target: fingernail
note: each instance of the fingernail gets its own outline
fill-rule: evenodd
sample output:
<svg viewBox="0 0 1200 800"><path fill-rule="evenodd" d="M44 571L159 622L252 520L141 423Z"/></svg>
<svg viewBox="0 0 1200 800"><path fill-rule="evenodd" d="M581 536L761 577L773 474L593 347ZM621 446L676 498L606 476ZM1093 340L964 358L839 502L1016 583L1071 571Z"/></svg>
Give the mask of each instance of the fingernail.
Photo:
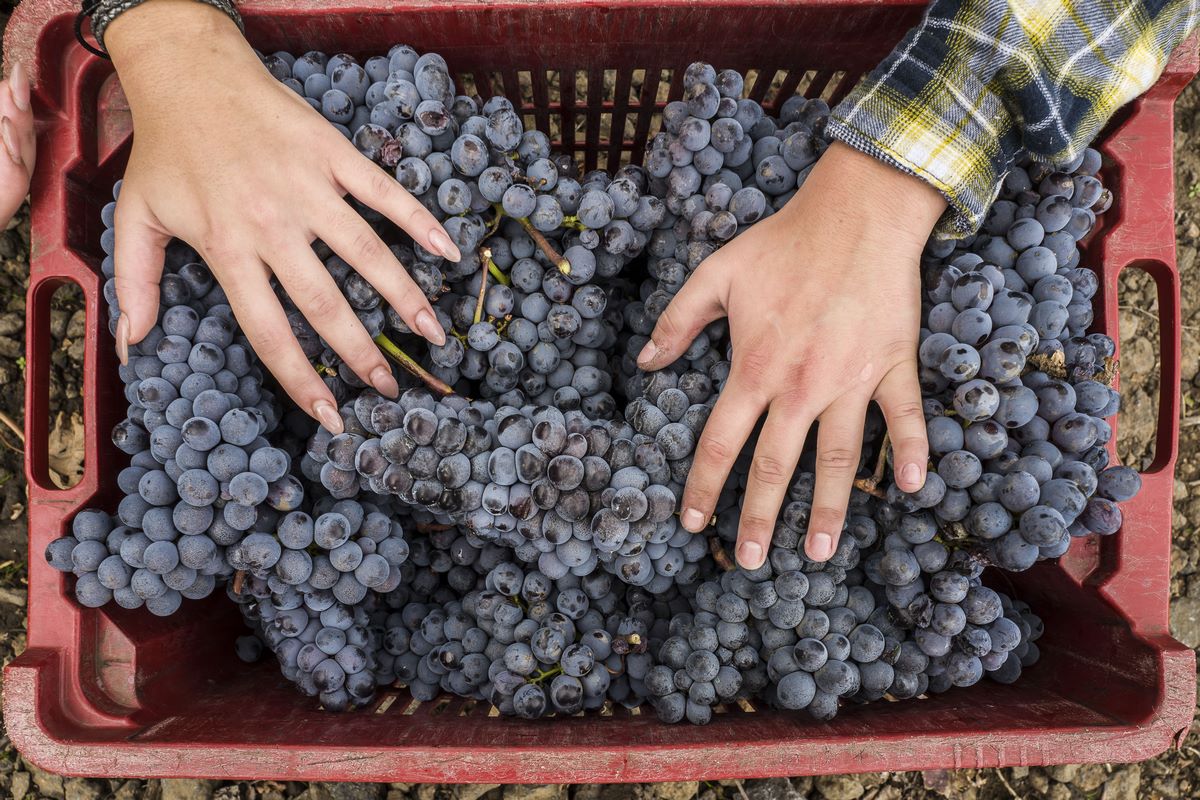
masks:
<svg viewBox="0 0 1200 800"><path fill-rule="evenodd" d="M821 532L810 534L807 550L810 556L817 561L825 561L833 554L833 539L829 534Z"/></svg>
<svg viewBox="0 0 1200 800"><path fill-rule="evenodd" d="M699 510L689 508L684 510L681 516L681 522L684 528L692 532L699 532L705 527L705 519L703 514Z"/></svg>
<svg viewBox="0 0 1200 800"><path fill-rule="evenodd" d="M127 365L129 360L129 345L130 325L129 320L126 314L123 313L119 315L115 333L116 349L119 360L122 365Z"/></svg>
<svg viewBox="0 0 1200 800"><path fill-rule="evenodd" d="M432 230L429 236L430 242L438 253L450 261L457 262L462 258L460 252L445 232L439 227Z"/></svg>
<svg viewBox="0 0 1200 800"><path fill-rule="evenodd" d="M757 542L747 541L739 545L737 551L737 561L740 566L746 569L756 569L762 565L763 557L763 549Z"/></svg>
<svg viewBox="0 0 1200 800"><path fill-rule="evenodd" d="M8 78L13 97L14 103L20 111L27 112L30 107L30 86L26 72L21 63L15 63Z"/></svg>
<svg viewBox="0 0 1200 800"><path fill-rule="evenodd" d="M382 395L391 399L398 397L399 391L399 386L392 373L386 366L377 366L370 374L370 381L372 386Z"/></svg>
<svg viewBox="0 0 1200 800"><path fill-rule="evenodd" d="M639 366L644 367L650 364L658 353L658 348L652 340L647 342L640 352L637 358L637 362Z"/></svg>
<svg viewBox="0 0 1200 800"><path fill-rule="evenodd" d="M914 463L906 464L902 469L901 474L902 481L910 491L915 491L921 488L923 483L921 467Z"/></svg>
<svg viewBox="0 0 1200 800"><path fill-rule="evenodd" d="M444 345L446 341L446 334L432 312L427 309L423 309L417 313L416 320L415 319L417 330L422 336L436 345Z"/></svg>
<svg viewBox="0 0 1200 800"><path fill-rule="evenodd" d="M11 120L7 117L0 117L0 138L2 138L6 150L11 160L19 166L23 166L23 162L16 144L16 139Z"/></svg>
<svg viewBox="0 0 1200 800"><path fill-rule="evenodd" d="M331 403L325 400L320 400L313 404L312 412L314 416L326 430L335 435L342 433L344 430L344 424L340 415Z"/></svg>

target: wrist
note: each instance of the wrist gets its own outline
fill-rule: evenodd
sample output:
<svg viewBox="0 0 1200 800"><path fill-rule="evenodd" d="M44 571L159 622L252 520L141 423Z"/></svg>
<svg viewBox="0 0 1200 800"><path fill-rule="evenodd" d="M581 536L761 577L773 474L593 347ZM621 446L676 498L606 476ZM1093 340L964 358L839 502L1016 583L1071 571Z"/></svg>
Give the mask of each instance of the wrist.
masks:
<svg viewBox="0 0 1200 800"><path fill-rule="evenodd" d="M132 105L143 87L168 83L169 76L214 58L242 57L253 54L234 21L217 7L194 0L148 0L119 15L106 29L104 42Z"/></svg>
<svg viewBox="0 0 1200 800"><path fill-rule="evenodd" d="M947 208L946 200L933 186L918 178L836 140L817 163L795 199L814 202L839 220L854 221L864 234L880 233L890 238L900 237L894 244L922 248L938 220ZM797 210L798 214L810 214L813 209ZM787 204L807 206L808 202Z"/></svg>

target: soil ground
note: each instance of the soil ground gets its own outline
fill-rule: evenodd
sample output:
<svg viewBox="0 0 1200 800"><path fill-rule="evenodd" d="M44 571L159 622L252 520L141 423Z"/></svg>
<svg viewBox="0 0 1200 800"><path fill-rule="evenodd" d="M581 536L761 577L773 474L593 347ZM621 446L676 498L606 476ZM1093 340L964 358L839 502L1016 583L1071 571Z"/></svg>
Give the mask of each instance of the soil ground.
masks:
<svg viewBox="0 0 1200 800"><path fill-rule="evenodd" d="M509 786L465 786L401 784L354 784L66 779L45 773L22 760L0 729L0 795L61 800L203 800L215 797L225 800L477 800L621 800L625 798L675 800L797 800L808 797L829 800L890 800L946 797L967 800L1022 798L1129 800L1136 798L1190 798L1200 794L1200 730L1196 726L1179 747L1143 763L852 775L768 780L635 785ZM1173 633L1189 646L1200 648L1200 374L1200 105L1199 81L1185 90L1176 108L1177 251L1183 286L1182 423L1176 479L1171 597ZM5 664L24 649L26 550L25 481L19 432L23 426L25 293L30 236L27 206L0 234L0 660ZM1158 385L1158 330L1153 285L1143 273L1131 272L1123 277L1120 300L1122 413L1119 422L1118 454L1123 463L1144 467L1153 459ZM69 482L79 467L79 376L82 370L83 315L79 297L62 291L54 300L51 331L54 342L51 371L52 463L56 479ZM15 2L0 0L0 33Z"/></svg>

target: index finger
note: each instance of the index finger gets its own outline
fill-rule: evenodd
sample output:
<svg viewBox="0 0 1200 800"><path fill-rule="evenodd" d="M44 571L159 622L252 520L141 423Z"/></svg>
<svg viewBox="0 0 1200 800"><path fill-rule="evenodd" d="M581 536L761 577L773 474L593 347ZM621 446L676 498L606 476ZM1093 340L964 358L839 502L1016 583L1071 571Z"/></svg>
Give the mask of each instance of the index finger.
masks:
<svg viewBox="0 0 1200 800"><path fill-rule="evenodd" d="M359 200L383 214L407 233L424 248L454 262L459 262L463 256L435 217L391 176L361 154L351 145L343 140L342 153L334 162L336 177L342 187Z"/></svg>

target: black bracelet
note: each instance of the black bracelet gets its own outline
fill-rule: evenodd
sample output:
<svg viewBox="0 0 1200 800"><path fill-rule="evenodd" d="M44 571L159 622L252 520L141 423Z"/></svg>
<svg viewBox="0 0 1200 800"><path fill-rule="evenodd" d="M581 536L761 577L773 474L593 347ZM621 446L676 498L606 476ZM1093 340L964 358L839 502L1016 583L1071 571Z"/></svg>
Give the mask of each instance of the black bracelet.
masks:
<svg viewBox="0 0 1200 800"><path fill-rule="evenodd" d="M145 0L83 0L80 12L76 15L74 27L76 40L88 51L105 59L109 58L103 43L104 33L109 24L123 12L141 4ZM196 0L221 10L230 17L244 33L243 21L232 0ZM90 18L92 25L92 33L98 46L92 44L84 37L82 27L85 18Z"/></svg>
<svg viewBox="0 0 1200 800"><path fill-rule="evenodd" d="M109 59L108 53L91 44L85 37L82 29L84 20L90 18L102 1L103 0L84 0L81 9L76 15L74 23L74 32L77 42L89 52L102 58Z"/></svg>

